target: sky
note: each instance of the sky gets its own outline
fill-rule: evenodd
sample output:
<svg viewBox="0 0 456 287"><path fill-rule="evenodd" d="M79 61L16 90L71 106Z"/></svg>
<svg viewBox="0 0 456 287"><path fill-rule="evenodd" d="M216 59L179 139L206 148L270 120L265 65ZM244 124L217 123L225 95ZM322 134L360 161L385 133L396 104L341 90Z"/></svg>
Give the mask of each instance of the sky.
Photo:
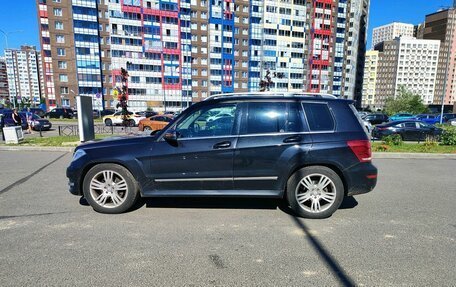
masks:
<svg viewBox="0 0 456 287"><path fill-rule="evenodd" d="M426 15L437 11L438 9L452 5L453 0L371 0L369 23L369 28L367 46L370 47L372 28L387 24L395 21L416 24L423 22ZM8 36L8 48L18 48L23 44L34 45L39 49L38 24L36 8L36 0L1 0L2 16L0 19L0 30L4 31ZM6 47L6 43L4 35L0 31L0 55L4 54L3 52Z"/></svg>

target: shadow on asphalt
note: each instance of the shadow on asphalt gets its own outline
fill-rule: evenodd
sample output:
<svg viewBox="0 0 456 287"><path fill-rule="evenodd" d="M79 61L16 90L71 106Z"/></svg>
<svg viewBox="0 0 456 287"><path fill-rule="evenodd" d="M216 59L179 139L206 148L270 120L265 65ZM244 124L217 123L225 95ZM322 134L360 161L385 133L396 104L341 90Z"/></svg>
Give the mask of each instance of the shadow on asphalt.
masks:
<svg viewBox="0 0 456 287"><path fill-rule="evenodd" d="M251 198L218 198L210 197L168 198L163 198L141 198L129 212L131 212L141 208L145 205L148 208L190 208L213 209L268 209L273 210L278 209L290 215L295 216L292 210L288 206L285 200L279 199ZM345 197L339 209L350 209L355 207L359 204L354 197ZM85 206L89 206L89 204L85 198L81 197L78 204Z"/></svg>
<svg viewBox="0 0 456 287"><path fill-rule="evenodd" d="M339 281L339 285L344 286L356 286L355 282L349 276L339 264L338 262L317 238L310 232L308 227L304 223L302 219L294 216L291 216L292 219L297 226L302 229L305 235L304 237L315 250L319 256L333 274L335 278Z"/></svg>

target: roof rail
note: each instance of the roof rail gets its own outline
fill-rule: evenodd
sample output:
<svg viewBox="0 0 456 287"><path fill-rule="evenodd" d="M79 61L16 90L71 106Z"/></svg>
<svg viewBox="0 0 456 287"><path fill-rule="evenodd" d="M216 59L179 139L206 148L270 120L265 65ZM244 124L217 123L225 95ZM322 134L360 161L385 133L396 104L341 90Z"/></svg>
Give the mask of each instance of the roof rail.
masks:
<svg viewBox="0 0 456 287"><path fill-rule="evenodd" d="M214 99L223 98L221 97L240 96L278 96L289 97L302 96L317 97L324 98L337 99L337 97L333 95L325 93L300 92L245 92L243 93L230 93L213 95L206 98L204 100Z"/></svg>

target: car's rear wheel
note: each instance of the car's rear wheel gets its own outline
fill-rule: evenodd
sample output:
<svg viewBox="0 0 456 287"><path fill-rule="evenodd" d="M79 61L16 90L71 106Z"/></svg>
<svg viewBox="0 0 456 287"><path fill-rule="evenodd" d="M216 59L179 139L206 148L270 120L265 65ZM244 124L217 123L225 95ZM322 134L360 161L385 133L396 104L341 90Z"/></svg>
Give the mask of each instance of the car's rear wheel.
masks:
<svg viewBox="0 0 456 287"><path fill-rule="evenodd" d="M152 130L151 127L148 126L144 126L143 130L146 131L151 131Z"/></svg>
<svg viewBox="0 0 456 287"><path fill-rule="evenodd" d="M135 180L131 173L124 167L116 164L99 164L90 169L86 175L83 182L83 192L84 196L95 211L105 213L115 214L124 212L130 209L136 202L139 196L138 188Z"/></svg>
<svg viewBox="0 0 456 287"><path fill-rule="evenodd" d="M309 166L296 171L289 179L287 185L287 199L290 206L294 212L303 217L315 219L326 218L332 215L338 209L342 202L344 197L344 186L342 181L336 172L327 167L321 166Z"/></svg>
<svg viewBox="0 0 456 287"><path fill-rule="evenodd" d="M134 127L135 125L135 121L134 120L130 120L127 122L129 127Z"/></svg>
<svg viewBox="0 0 456 287"><path fill-rule="evenodd" d="M105 125L108 126L112 126L112 120L110 119L106 119L105 121Z"/></svg>

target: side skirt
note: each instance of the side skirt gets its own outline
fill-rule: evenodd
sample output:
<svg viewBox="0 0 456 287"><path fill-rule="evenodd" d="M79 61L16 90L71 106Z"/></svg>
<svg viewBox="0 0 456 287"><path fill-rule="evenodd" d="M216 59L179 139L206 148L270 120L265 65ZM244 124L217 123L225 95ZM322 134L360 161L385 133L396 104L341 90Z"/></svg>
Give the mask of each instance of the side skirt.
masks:
<svg viewBox="0 0 456 287"><path fill-rule="evenodd" d="M284 195L282 190L225 190L162 190L160 191L146 191L142 193L142 197L250 197L273 198L280 198Z"/></svg>

